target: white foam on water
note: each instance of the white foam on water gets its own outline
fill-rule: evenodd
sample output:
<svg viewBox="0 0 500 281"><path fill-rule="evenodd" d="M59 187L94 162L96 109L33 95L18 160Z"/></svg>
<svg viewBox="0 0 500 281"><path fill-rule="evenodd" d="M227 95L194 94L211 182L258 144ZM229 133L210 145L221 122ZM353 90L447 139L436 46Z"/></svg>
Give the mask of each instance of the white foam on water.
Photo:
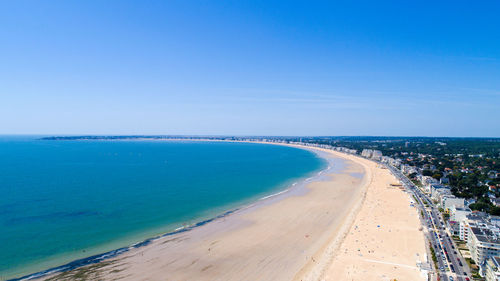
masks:
<svg viewBox="0 0 500 281"><path fill-rule="evenodd" d="M285 193L289 191L289 189L286 189L277 193L266 196L259 199L259 200L263 200L279 195Z"/></svg>

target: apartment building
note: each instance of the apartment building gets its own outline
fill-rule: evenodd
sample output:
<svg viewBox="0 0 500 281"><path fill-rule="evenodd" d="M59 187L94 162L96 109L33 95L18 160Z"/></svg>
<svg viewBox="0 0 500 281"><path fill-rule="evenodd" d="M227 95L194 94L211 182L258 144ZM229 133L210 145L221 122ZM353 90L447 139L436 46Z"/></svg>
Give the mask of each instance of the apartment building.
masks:
<svg viewBox="0 0 500 281"><path fill-rule="evenodd" d="M486 281L500 281L500 257L492 257L487 260L485 264L484 275L486 279Z"/></svg>

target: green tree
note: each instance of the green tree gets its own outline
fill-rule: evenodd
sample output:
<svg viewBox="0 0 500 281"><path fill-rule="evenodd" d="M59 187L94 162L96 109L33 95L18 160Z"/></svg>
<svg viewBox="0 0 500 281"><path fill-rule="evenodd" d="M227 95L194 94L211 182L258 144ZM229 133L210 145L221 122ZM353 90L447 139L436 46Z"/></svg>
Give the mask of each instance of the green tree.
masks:
<svg viewBox="0 0 500 281"><path fill-rule="evenodd" d="M491 215L500 216L500 207L498 207L494 206L490 208L490 213Z"/></svg>
<svg viewBox="0 0 500 281"><path fill-rule="evenodd" d="M470 204L469 207L472 210L484 211L485 212L489 211L490 207L490 205L483 202L475 202L477 203Z"/></svg>
<svg viewBox="0 0 500 281"><path fill-rule="evenodd" d="M437 180L439 180L442 176L443 175L439 173L435 173L437 174L432 175L433 178Z"/></svg>
<svg viewBox="0 0 500 281"><path fill-rule="evenodd" d="M432 171L427 169L425 170L423 170L422 173L423 176L432 176Z"/></svg>

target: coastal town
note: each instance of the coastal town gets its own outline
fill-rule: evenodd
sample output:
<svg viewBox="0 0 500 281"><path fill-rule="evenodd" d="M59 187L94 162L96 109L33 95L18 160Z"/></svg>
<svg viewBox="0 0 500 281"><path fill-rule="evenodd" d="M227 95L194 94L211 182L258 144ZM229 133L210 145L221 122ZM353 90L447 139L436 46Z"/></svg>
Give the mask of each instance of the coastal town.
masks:
<svg viewBox="0 0 500 281"><path fill-rule="evenodd" d="M401 139L382 137L353 137L349 139L334 137L329 138L319 137L232 137L210 136L111 136L109 139L157 139L260 142L279 143L315 147L332 150L365 158L375 162L382 167L389 170L400 182L395 184L408 192L413 198L411 205L419 211L422 231L428 246L426 262L419 263L418 267L427 280L500 280L500 186L500 142L496 139L465 139L407 138ZM96 137L52 137L47 139L108 139L104 136Z"/></svg>
<svg viewBox="0 0 500 281"><path fill-rule="evenodd" d="M424 232L428 243L432 263L428 278L432 280L500 280L500 229L499 204L500 174L498 170L499 151L500 143L497 141L492 143L497 147L491 152L473 154L455 153L441 153L437 155L429 153L417 153L408 148L412 146L408 140L400 150L386 149L387 156L381 150L365 148L359 149L362 145L338 146L330 144L322 144L323 141L306 140L307 145L316 145L346 153L359 155L385 165L397 176L405 187L412 192L417 206L420 210L422 223L426 228ZM434 141L432 145L439 151L448 144L441 141ZM378 146L386 147L388 143L384 142ZM403 150L407 148L410 152Z"/></svg>
<svg viewBox="0 0 500 281"><path fill-rule="evenodd" d="M421 270L427 272L429 280L500 280L500 172L500 142L496 139L460 139L412 138L402 139L359 137L353 139L335 138L290 138L284 137L232 138L220 138L216 139L243 141L285 142L319 147L360 156L377 162L387 167L401 182L406 189L414 195L415 207L420 209L421 219L429 249L429 265L421 265Z"/></svg>

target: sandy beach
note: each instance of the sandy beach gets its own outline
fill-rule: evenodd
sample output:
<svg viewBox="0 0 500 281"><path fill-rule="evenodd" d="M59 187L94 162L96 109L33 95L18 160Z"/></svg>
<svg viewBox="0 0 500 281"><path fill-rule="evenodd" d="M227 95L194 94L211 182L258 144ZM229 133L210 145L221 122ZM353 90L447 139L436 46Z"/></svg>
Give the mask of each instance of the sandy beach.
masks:
<svg viewBox="0 0 500 281"><path fill-rule="evenodd" d="M424 236L420 230L421 226L417 209L409 204L413 201L411 195L403 191L399 187L390 185L399 183L395 177L386 169L371 161L354 156L346 156L350 159L363 165L367 170L371 171L372 177L367 189L365 199L359 211L350 223L350 228L347 235L343 236L340 244L334 241L325 249L321 262L306 274L304 280L426 280L427 276L419 270L417 263L427 261Z"/></svg>
<svg viewBox="0 0 500 281"><path fill-rule="evenodd" d="M424 259L425 247L416 209L410 206L410 198L408 194L389 185L397 180L388 171L367 160L328 150L314 148L334 166L306 182L303 187L296 187L285 193L259 202L228 216L189 231L158 239L146 246L131 250L115 258L44 278L52 280L94 279L105 280L349 280L425 280L416 267L418 261Z"/></svg>

